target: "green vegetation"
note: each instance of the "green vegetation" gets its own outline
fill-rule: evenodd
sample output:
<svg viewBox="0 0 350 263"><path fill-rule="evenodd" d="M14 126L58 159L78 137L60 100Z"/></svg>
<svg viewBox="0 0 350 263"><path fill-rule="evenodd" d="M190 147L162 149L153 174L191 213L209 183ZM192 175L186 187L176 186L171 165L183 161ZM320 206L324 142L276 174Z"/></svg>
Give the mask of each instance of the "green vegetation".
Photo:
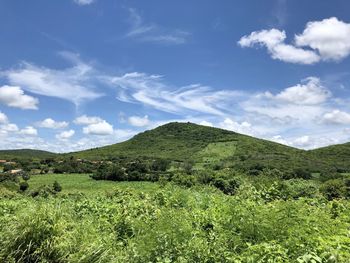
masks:
<svg viewBox="0 0 350 263"><path fill-rule="evenodd" d="M3 159L7 160L20 159L24 158L27 159L29 158L34 159L40 159L54 157L57 155L54 153L49 152L45 151L28 149L19 149L17 150L0 150L0 158Z"/></svg>
<svg viewBox="0 0 350 263"><path fill-rule="evenodd" d="M337 199L329 201L320 194L317 183L302 179L283 181L264 177L260 179L240 176L231 177L236 182L234 194L227 195L213 187L201 186L185 188L170 183L163 186L153 183L95 181L87 175L41 175L33 176L29 181L32 187L41 187L53 184L55 180L62 185L62 193L41 193L34 198L25 194L0 199L0 262L7 262L348 262L350 255L348 230L350 226L350 203L344 199Z"/></svg>
<svg viewBox="0 0 350 263"><path fill-rule="evenodd" d="M186 123L171 123L138 135L126 142L81 152L59 155L44 153L18 151L10 161L2 164L0 176L0 262L167 262L198 262L269 263L297 262L302 263L350 263L350 176L349 145L339 145L311 151L304 151L228 131Z"/></svg>

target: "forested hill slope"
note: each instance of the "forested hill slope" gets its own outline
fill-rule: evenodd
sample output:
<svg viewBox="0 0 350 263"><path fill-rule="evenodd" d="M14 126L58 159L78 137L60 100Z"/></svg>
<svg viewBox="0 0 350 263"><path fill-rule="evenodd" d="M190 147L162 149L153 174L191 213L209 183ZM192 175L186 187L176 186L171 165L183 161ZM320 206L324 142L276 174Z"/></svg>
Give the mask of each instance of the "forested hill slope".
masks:
<svg viewBox="0 0 350 263"><path fill-rule="evenodd" d="M281 168L288 166L302 167L312 165L323 165L322 161L309 157L306 151L297 149L273 142L252 137L221 129L199 125L191 123L181 123L173 122L139 134L127 141L108 146L68 154L68 156L73 156L78 158L97 159L107 158L109 159L122 156L133 158L137 157L150 158L164 158L176 161L181 161L192 160L198 163L208 164L225 163L231 166L251 166L258 165L271 166Z"/></svg>
<svg viewBox="0 0 350 263"><path fill-rule="evenodd" d="M56 154L51 152L39 150L27 149L17 149L15 150L0 150L0 159L11 160L18 158L17 159L25 158L26 159L41 159L54 157L59 156Z"/></svg>
<svg viewBox="0 0 350 263"><path fill-rule="evenodd" d="M316 149L308 152L313 158L318 158L323 160L331 164L339 170L339 172L344 171L348 171L350 167L350 143L346 143L344 144L334 145L326 147Z"/></svg>

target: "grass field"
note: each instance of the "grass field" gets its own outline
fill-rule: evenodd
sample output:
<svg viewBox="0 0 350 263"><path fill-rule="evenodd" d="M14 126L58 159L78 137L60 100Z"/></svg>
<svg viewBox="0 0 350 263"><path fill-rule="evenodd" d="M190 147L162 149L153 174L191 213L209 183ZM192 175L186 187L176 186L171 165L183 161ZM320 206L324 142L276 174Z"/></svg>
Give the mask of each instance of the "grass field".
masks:
<svg viewBox="0 0 350 263"><path fill-rule="evenodd" d="M90 178L88 174L48 174L44 175L33 175L29 181L30 189L34 189L44 185L52 185L56 180L62 187L62 193L75 193L80 192L86 194L91 194L102 193L106 191L113 190L117 188L126 189L138 190L146 192L155 190L159 188L158 184L153 183L149 182L123 182L101 181L97 181Z"/></svg>

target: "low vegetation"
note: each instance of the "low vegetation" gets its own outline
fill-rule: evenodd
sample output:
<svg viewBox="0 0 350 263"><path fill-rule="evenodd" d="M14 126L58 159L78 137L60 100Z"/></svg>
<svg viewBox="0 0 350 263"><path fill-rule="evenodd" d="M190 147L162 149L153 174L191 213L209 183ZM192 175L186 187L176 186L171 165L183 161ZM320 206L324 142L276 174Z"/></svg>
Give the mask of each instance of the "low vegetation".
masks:
<svg viewBox="0 0 350 263"><path fill-rule="evenodd" d="M350 181L346 147L338 153L334 147L308 152L218 129L190 124L180 124L172 123L141 134L124 143L84 152L62 155L22 156L3 161L0 176L0 262L197 262L270 263L274 262L327 263L349 262L350 254ZM333 154L327 153L329 148Z"/></svg>

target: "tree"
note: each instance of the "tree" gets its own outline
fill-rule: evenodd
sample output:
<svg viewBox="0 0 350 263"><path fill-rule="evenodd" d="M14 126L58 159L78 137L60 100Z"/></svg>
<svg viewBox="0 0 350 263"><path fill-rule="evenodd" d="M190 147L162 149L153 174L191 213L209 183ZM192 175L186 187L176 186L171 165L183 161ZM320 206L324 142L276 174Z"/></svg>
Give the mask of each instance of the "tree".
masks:
<svg viewBox="0 0 350 263"><path fill-rule="evenodd" d="M154 171L166 171L168 168L170 164L170 161L168 160L162 159L158 159L154 161L153 162L151 166L151 169Z"/></svg>
<svg viewBox="0 0 350 263"><path fill-rule="evenodd" d="M56 192L61 192L62 190L62 188L60 184L56 181L54 181L53 186L53 190Z"/></svg>

